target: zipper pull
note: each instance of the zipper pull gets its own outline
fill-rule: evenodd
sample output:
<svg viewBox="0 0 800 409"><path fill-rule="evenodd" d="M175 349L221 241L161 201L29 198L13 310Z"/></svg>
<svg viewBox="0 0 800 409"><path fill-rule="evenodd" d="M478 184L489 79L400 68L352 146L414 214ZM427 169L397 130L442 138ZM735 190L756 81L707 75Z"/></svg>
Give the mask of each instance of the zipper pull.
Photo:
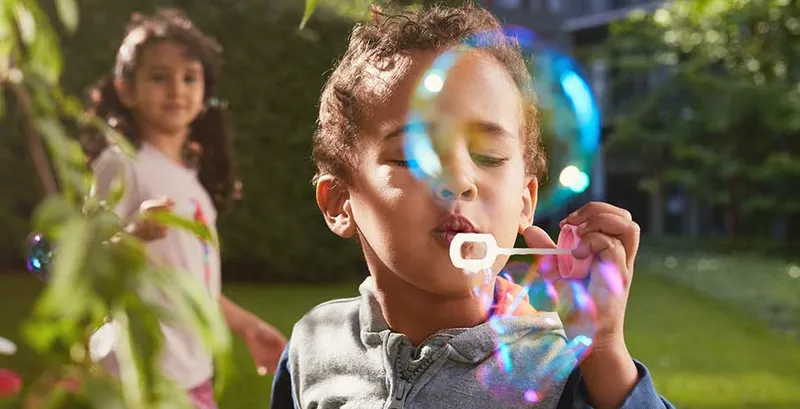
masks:
<svg viewBox="0 0 800 409"><path fill-rule="evenodd" d="M407 397L412 385L408 381L402 380L398 383L396 391L393 397L388 409L403 409L405 404L406 397Z"/></svg>

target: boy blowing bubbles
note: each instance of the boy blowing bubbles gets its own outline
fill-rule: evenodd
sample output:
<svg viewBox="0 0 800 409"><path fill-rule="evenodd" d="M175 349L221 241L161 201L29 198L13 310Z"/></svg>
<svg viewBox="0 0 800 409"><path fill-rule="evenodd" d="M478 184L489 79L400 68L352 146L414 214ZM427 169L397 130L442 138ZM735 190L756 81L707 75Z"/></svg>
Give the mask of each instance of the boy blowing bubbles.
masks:
<svg viewBox="0 0 800 409"><path fill-rule="evenodd" d="M474 295L470 278L452 265L448 252L450 240L459 232L491 233L501 247L512 247L519 232L531 247L557 247L544 231L532 225L540 178L546 166L536 126L531 79L518 48L507 42L461 53L436 99L435 115L425 119L429 128L447 137L449 143L438 152L449 177L433 190L409 172L402 148L413 91L435 58L473 35L502 29L491 13L476 7L438 8L391 17L382 16L354 30L348 49L324 88L313 154L319 172L315 179L317 203L330 229L342 238L359 238L371 276L360 286L360 297L321 304L297 322L274 381L272 408L513 408L477 381L480 368L493 364L494 336L480 299ZM640 229L625 210L603 203L590 203L561 222L577 226L581 244L572 254L585 268L573 270L569 278L580 279L590 275L589 291L597 304L598 322L591 353L567 379L559 382L536 403L516 402L519 407L556 408L663 408L672 406L656 394L646 368L631 358L623 338L623 321ZM546 313L533 312L513 319L518 341L507 343L514 357L537 363L564 346L562 324L544 324ZM591 268L601 262L614 264L621 275L622 291L613 288ZM492 271L500 271L507 258L498 258ZM511 285L496 277L490 286ZM539 342L522 342L525 337L538 337Z"/></svg>

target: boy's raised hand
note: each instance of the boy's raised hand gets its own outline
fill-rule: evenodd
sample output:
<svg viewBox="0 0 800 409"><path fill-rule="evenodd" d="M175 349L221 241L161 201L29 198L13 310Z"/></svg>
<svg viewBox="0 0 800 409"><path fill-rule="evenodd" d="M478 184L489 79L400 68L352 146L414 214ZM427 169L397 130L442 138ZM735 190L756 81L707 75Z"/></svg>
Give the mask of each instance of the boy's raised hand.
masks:
<svg viewBox="0 0 800 409"><path fill-rule="evenodd" d="M555 267L550 271L543 271L542 276L553 281L565 278L579 280L589 277L588 291L595 303L597 310L596 331L592 346L593 353L603 349L617 350L625 345L623 334L624 317L633 271L634 262L638 249L640 237L640 227L633 221L629 211L601 202L591 202L570 215L561 222L562 227L566 224L576 226L576 232L580 243L572 253L576 263L570 272L557 270L558 263L542 263ZM557 246L543 230L532 225L523 232L528 247L556 248Z"/></svg>

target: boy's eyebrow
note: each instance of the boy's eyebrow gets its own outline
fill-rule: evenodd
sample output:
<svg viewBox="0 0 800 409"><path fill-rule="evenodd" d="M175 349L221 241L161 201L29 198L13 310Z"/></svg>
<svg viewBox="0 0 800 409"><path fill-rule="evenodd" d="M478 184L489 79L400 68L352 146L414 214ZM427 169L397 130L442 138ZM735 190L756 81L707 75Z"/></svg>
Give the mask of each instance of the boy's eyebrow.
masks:
<svg viewBox="0 0 800 409"><path fill-rule="evenodd" d="M469 128L479 130L485 133L500 136L512 138L513 134L507 130L501 125L493 122L487 121L475 121L469 124Z"/></svg>
<svg viewBox="0 0 800 409"><path fill-rule="evenodd" d="M511 133L502 126L496 123L488 121L480 121L473 121L468 124L467 129L471 131L479 131L482 133L504 137L513 138L513 134ZM431 128L431 124L427 123L422 124L418 123L407 123L402 126L394 130L385 136L383 140L389 140L403 135L407 133L413 128L423 126L427 129Z"/></svg>
<svg viewBox="0 0 800 409"><path fill-rule="evenodd" d="M422 126L426 129L430 128L430 123L405 123L404 125L394 130L385 136L383 140L388 140L405 135L407 133L413 128Z"/></svg>

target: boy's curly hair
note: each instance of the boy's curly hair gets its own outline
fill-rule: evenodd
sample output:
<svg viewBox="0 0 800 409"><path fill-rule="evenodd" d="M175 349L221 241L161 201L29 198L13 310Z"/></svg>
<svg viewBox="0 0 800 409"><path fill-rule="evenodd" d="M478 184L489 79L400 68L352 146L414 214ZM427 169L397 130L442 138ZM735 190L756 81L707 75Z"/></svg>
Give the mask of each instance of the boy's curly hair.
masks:
<svg viewBox="0 0 800 409"><path fill-rule="evenodd" d="M522 95L524 116L521 132L524 137L524 153L527 174L542 179L546 174L546 161L538 125L538 115L531 77L517 42L502 36L502 26L490 12L477 6L470 5L461 7L449 7L437 6L419 11L408 11L393 15L386 15L374 8L372 21L355 27L350 38L348 48L329 78L321 94L318 126L313 138L312 158L317 168L314 183L322 174L329 174L347 181L355 164L356 146L360 136L358 123L368 118L369 93L366 69L369 64L377 65L390 64L393 58L412 51L444 50L484 33L495 33L504 40L482 45L481 50L491 55L507 69Z"/></svg>

